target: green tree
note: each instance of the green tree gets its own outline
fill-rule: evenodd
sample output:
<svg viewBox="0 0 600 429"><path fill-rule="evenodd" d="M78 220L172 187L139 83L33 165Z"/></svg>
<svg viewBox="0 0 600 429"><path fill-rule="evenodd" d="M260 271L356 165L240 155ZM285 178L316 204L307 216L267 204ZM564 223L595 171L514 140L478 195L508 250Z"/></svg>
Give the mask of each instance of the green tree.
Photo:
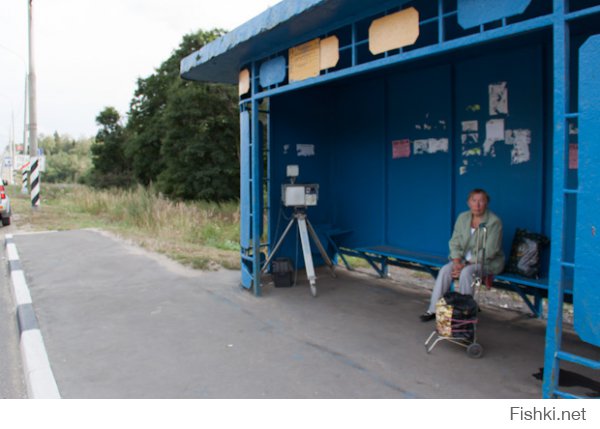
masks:
<svg viewBox="0 0 600 429"><path fill-rule="evenodd" d="M185 35L179 46L167 60L163 62L153 74L146 78L138 79L136 91L130 105L127 127L130 136L126 145L126 154L131 160L134 175L139 182L146 185L156 180L159 174L165 168L161 155L161 149L167 130L164 123L164 113L167 107L170 92L181 84L181 79L179 75L179 65L182 58L196 51L211 41L223 34L223 30L216 29L211 31L200 31L194 34Z"/></svg>
<svg viewBox="0 0 600 429"><path fill-rule="evenodd" d="M96 118L96 123L101 127L96 136L96 141L91 147L93 167L88 180L92 186L101 187L126 187L130 186L132 182L130 164L124 153L124 146L126 139L125 130L121 123L121 118L117 110L113 107L106 107Z"/></svg>
<svg viewBox="0 0 600 429"><path fill-rule="evenodd" d="M41 135L39 141L39 147L43 149L45 157L45 171L43 174L43 181L53 183L71 183L80 181L85 175L91 167L90 149L91 143L91 139L81 138L77 140L73 139L67 135L61 135L55 132L53 136L47 136Z"/></svg>
<svg viewBox="0 0 600 429"><path fill-rule="evenodd" d="M129 136L126 143L125 153L130 160L134 177L144 185L158 181L160 191L175 198L221 200L235 198L239 192L239 162L237 151L239 122L236 90L230 85L203 84L183 81L178 74L181 59L223 34L223 30L216 29L185 35L179 46L165 62L150 77L139 79L135 95L131 103L127 128Z"/></svg>
<svg viewBox="0 0 600 429"><path fill-rule="evenodd" d="M176 198L189 199L201 199L213 201L223 201L237 198L239 194L239 155L238 151L239 131L239 114L237 108L237 93L227 86L210 84L199 85L192 82L184 82L171 93L164 120L167 131L161 153L164 159L165 167L158 177L158 186L161 191Z"/></svg>

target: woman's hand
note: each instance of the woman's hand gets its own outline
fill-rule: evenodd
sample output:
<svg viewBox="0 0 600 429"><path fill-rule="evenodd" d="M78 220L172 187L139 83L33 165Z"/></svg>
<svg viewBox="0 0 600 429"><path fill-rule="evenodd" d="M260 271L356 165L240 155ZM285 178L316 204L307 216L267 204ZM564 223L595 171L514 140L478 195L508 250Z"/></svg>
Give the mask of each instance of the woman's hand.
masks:
<svg viewBox="0 0 600 429"><path fill-rule="evenodd" d="M462 270L465 266L465 265L461 259L453 259L453 263L452 272L451 274L453 279L458 279Z"/></svg>

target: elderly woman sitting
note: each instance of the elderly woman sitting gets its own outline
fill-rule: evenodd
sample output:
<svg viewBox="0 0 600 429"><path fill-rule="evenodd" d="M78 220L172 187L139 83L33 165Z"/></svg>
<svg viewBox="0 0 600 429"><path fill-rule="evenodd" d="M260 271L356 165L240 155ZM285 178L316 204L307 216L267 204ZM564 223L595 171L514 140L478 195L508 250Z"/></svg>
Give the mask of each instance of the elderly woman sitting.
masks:
<svg viewBox="0 0 600 429"><path fill-rule="evenodd" d="M431 297L429 309L419 317L424 322L435 319L435 307L437 302L449 289L453 279L459 279L459 293L473 295L473 277L481 268L482 249L479 249L479 258L477 258L477 237L476 230L483 224L487 229L487 238L485 248L485 257L484 266L487 273L498 274L504 269L504 255L502 249L502 223L499 217L487 208L490 201L489 195L482 189L475 189L469 193L467 204L470 210L460 214L456 221L453 233L449 242L450 254L450 262L442 267L439 271Z"/></svg>

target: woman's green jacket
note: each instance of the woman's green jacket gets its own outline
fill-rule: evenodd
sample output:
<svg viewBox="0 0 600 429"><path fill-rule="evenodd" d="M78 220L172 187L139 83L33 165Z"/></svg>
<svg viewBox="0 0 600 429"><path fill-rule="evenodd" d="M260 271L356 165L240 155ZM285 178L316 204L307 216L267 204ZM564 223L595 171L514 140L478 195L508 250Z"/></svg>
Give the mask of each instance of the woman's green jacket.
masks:
<svg viewBox="0 0 600 429"><path fill-rule="evenodd" d="M478 233L481 233L481 226L485 226L487 230L487 234L485 250L485 262L484 266L485 272L493 274L499 274L504 268L505 259L502 247L502 240L503 228L502 223L499 217L489 210L486 210L481 220L480 229L471 235L471 225L472 215L470 211L461 213L456 221L452 236L449 242L450 254L450 259L464 259L468 252L472 252L470 263L481 262L483 249L480 248L479 259L476 259L476 250Z"/></svg>

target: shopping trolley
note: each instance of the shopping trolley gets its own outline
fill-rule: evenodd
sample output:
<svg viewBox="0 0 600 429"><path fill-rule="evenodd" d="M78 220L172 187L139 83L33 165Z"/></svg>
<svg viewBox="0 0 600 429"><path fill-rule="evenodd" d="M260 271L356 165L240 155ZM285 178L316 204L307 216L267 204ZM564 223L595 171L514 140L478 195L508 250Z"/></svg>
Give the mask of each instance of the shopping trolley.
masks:
<svg viewBox="0 0 600 429"><path fill-rule="evenodd" d="M478 307L475 296L482 285L482 281L484 273L485 249L487 237L487 227L482 223L476 231L476 264L478 264L480 252L483 259L478 271L474 273L472 282L473 296L460 294L456 292L449 292L436 303L436 328L425 341L426 350L429 354L440 341L447 341L465 347L468 356L472 358L480 358L483 354L483 348L477 341Z"/></svg>

